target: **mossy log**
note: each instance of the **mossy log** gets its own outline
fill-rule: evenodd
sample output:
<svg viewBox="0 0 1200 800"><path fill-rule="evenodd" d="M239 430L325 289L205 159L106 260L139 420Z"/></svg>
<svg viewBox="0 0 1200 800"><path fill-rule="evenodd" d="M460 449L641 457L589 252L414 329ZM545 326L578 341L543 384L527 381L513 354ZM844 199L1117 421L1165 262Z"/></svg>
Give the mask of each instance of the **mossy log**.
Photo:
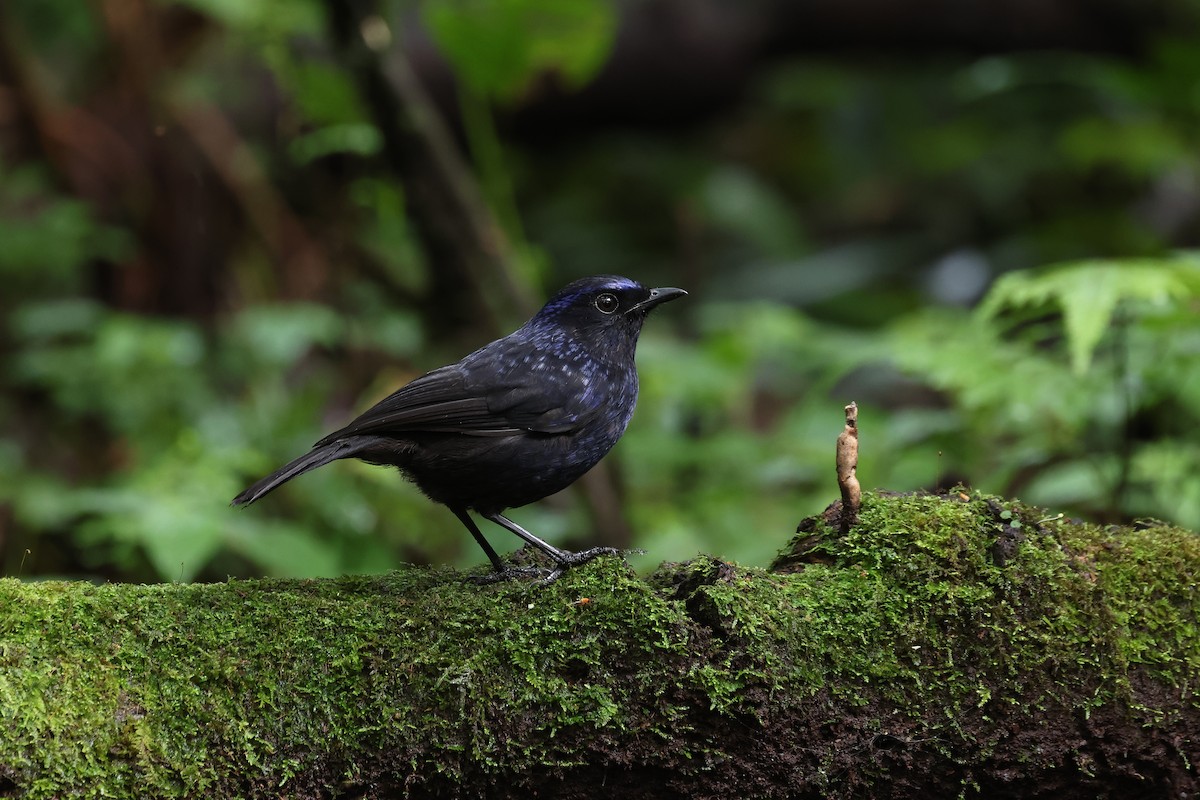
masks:
<svg viewBox="0 0 1200 800"><path fill-rule="evenodd" d="M1200 670L1200 535L1162 525L1117 530L1074 524L1019 505L977 495L891 497L868 493L854 529L837 534L836 512L809 520L770 572L702 558L640 577L616 558L602 558L547 586L516 582L476 587L451 570L414 568L379 577L145 586L0 580L0 796L30 798L109 797L736 797L1194 797L1200 782L1200 702L1194 693Z"/></svg>

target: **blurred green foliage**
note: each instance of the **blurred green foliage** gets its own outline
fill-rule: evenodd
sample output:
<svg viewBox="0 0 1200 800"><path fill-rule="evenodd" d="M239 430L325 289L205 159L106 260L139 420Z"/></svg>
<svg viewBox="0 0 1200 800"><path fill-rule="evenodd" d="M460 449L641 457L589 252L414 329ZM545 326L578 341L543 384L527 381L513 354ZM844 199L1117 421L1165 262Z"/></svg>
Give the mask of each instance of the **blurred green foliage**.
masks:
<svg viewBox="0 0 1200 800"><path fill-rule="evenodd" d="M1182 250L1200 240L1200 50L1192 40L1160 41L1137 60L1070 53L870 59L787 58L759 67L742 102L712 121L677 128L604 130L544 148L506 139L504 119L532 97L548 69L570 90L591 81L614 47L618 7L592 0L429 4L420 16L462 85L457 111L483 193L516 249L517 274L545 293L579 274L617 272L693 291L647 326L639 353L643 397L630 432L612 455L643 566L705 553L764 564L801 519L835 498L833 443L850 399L860 404L863 484L901 491L960 481L1104 521L1152 516L1200 530L1200 261ZM145 580L215 579L230 574L317 575L384 570L403 560L480 562L457 521L386 470L345 462L314 473L246 512L227 508L235 492L402 383L491 337L483 327L455 339L430 339L440 300L427 292L436 271L404 213L412 197L377 167L383 139L349 75L324 48L324 10L315 0L294 0L265 12L247 4L194 0L186 4L203 42L153 79L148 116L173 131L170 109L205 103L226 113L247 147L213 167L229 184L213 206L182 207L201 226L181 240L228 236L225 259L209 266L217 308L184 314L129 300L145 266L164 281L184 267L155 257L154 197L147 181L96 194L53 154L16 147L0 167L0 312L0 555L5 575L63 573ZM102 118L103 82L88 64L118 62L119 38L88 7L20 1L3 12L30 39L23 55L57 105L80 104ZM278 196L326 257L324 272L280 267L271 232L279 212L247 211ZM553 542L579 543L591 528L582 503L559 497L514 513ZM417 20L403 4L386 13L397 39ZM217 221L237 205L246 218L228 231ZM240 167L256 158L267 185Z"/></svg>
<svg viewBox="0 0 1200 800"><path fill-rule="evenodd" d="M454 64L457 76L472 90L484 95L514 100L536 77L551 69L570 86L580 86L592 77L606 61L614 40L617 7L601 0L452 0L444 3L432 3L423 5L423 19L445 56Z"/></svg>

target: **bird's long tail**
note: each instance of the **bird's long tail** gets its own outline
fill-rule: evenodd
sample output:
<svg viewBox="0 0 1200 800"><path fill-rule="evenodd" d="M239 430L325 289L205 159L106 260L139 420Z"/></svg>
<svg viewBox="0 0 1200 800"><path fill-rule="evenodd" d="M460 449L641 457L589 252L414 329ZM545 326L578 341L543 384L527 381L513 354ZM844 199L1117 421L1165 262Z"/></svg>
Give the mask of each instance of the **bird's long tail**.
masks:
<svg viewBox="0 0 1200 800"><path fill-rule="evenodd" d="M306 454L286 464L271 474L261 479L243 491L232 500L232 505L238 506L251 504L286 482L302 474L336 460L353 456L365 448L369 437L354 437L344 440L338 440L316 447Z"/></svg>

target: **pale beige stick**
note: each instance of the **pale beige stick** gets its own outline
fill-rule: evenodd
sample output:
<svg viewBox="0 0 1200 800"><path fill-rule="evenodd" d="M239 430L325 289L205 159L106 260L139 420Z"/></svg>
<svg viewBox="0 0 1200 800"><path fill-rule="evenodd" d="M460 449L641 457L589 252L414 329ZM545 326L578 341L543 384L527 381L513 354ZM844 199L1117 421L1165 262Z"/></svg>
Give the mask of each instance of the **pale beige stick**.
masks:
<svg viewBox="0 0 1200 800"><path fill-rule="evenodd" d="M842 499L841 532L845 534L857 519L857 515L861 502L861 488L856 475L858 452L857 404L852 401L845 409L845 429L837 438L836 461L839 487Z"/></svg>

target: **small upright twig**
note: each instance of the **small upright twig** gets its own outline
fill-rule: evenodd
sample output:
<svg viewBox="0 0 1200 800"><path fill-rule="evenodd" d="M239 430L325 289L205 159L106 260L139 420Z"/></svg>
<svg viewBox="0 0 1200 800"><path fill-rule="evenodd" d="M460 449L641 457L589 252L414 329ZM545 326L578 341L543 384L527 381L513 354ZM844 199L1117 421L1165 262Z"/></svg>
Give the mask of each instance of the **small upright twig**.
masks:
<svg viewBox="0 0 1200 800"><path fill-rule="evenodd" d="M857 515L861 502L861 489L856 474L858 450L857 407L856 402L851 402L845 409L845 429L837 438L836 459L838 482L842 500L842 509L840 529L845 534L857 520Z"/></svg>

